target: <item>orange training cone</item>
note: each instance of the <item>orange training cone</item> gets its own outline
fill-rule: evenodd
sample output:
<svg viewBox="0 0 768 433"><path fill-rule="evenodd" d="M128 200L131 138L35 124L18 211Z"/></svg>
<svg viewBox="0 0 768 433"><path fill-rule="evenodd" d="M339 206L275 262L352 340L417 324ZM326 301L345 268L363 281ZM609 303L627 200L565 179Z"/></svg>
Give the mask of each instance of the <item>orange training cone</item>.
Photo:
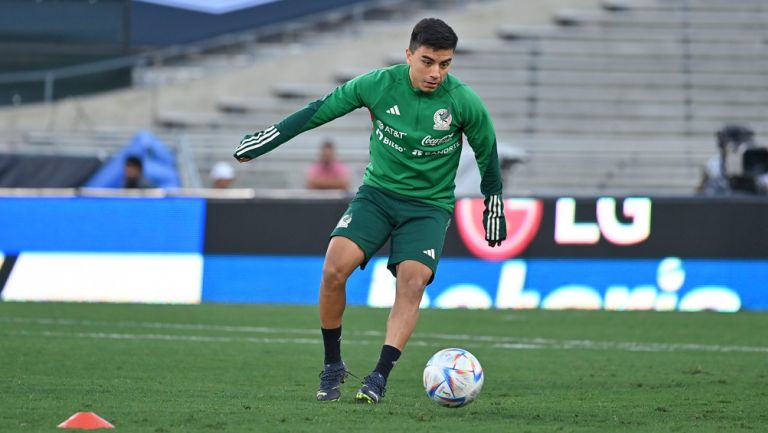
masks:
<svg viewBox="0 0 768 433"><path fill-rule="evenodd" d="M104 428L114 428L114 426L110 423L93 412L77 412L68 419L57 426L59 428L79 429L90 430Z"/></svg>

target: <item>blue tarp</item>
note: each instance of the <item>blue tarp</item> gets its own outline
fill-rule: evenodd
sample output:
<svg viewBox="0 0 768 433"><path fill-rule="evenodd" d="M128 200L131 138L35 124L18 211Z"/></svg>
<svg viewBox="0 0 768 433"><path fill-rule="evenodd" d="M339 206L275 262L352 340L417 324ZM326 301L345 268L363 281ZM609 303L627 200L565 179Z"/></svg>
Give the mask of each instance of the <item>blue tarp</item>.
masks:
<svg viewBox="0 0 768 433"><path fill-rule="evenodd" d="M111 160L104 164L84 186L96 188L122 188L125 159L129 156L137 156L143 160L144 177L149 180L158 188L179 188L181 184L176 167L175 157L165 144L149 131L141 131L134 136Z"/></svg>

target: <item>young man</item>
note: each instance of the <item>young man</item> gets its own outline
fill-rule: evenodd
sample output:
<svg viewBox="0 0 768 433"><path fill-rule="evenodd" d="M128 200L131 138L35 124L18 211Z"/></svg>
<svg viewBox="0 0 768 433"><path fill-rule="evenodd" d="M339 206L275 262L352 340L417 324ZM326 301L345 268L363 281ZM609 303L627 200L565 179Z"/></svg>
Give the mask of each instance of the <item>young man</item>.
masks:
<svg viewBox="0 0 768 433"><path fill-rule="evenodd" d="M370 160L361 186L331 235L322 273L319 298L320 321L325 350L324 367L316 397L320 401L337 401L347 372L340 350L342 318L346 303L345 286L347 279L358 266L362 269L376 252L391 238L391 248L388 267L396 278L396 297L387 322L385 340L377 366L364 380L355 397L358 402L378 403L385 393L387 378L414 330L419 313L419 305L425 288L434 278L455 201L454 184L464 134L473 150L482 176L481 190L485 197L484 223L488 245L497 246L507 237L502 198L502 188L494 129L489 114L479 98L472 90L449 73L457 41L455 32L442 20L429 18L416 23L406 53L407 63L373 71L355 78L273 126L243 139L233 155L242 163L270 151L300 133L312 129L361 107L367 107L371 114L373 130L370 139Z"/></svg>
<svg viewBox="0 0 768 433"><path fill-rule="evenodd" d="M124 164L123 187L129 189L140 188L155 188L154 184L144 176L143 165L142 159L138 156L130 155L126 157Z"/></svg>

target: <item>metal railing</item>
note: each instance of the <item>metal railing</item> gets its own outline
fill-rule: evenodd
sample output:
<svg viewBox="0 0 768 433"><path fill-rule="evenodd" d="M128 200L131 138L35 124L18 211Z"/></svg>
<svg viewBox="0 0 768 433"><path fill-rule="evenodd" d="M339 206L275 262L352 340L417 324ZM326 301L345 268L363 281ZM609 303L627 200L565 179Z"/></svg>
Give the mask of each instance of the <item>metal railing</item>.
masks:
<svg viewBox="0 0 768 433"><path fill-rule="evenodd" d="M423 5L435 4L435 0L369 0L309 15L286 22L263 26L252 30L219 36L199 42L172 46L143 53L85 64L47 69L5 73L0 74L0 85L31 83L38 83L43 89L43 102L51 102L58 98L56 94L57 81L102 73L153 66L161 66L166 64L198 58L202 54L220 51L235 47L247 48L256 46L264 40L299 40L301 35L324 23L335 23L344 20L353 32L359 32L366 19L366 14L376 11L388 11L392 13L403 13ZM465 3L459 0L439 2L442 8L461 6ZM12 104L19 105L27 103L18 97Z"/></svg>

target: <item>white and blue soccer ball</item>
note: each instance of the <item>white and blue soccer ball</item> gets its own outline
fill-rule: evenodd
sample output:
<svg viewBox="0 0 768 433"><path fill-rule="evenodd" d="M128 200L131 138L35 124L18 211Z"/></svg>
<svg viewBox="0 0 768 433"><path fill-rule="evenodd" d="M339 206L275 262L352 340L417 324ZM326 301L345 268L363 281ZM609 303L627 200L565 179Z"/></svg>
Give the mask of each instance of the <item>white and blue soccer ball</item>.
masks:
<svg viewBox="0 0 768 433"><path fill-rule="evenodd" d="M481 391L484 380L484 375L482 367L476 357L466 350L458 348L447 348L436 353L429 359L423 373L423 384L429 398L443 406L455 408L464 406L475 400Z"/></svg>

